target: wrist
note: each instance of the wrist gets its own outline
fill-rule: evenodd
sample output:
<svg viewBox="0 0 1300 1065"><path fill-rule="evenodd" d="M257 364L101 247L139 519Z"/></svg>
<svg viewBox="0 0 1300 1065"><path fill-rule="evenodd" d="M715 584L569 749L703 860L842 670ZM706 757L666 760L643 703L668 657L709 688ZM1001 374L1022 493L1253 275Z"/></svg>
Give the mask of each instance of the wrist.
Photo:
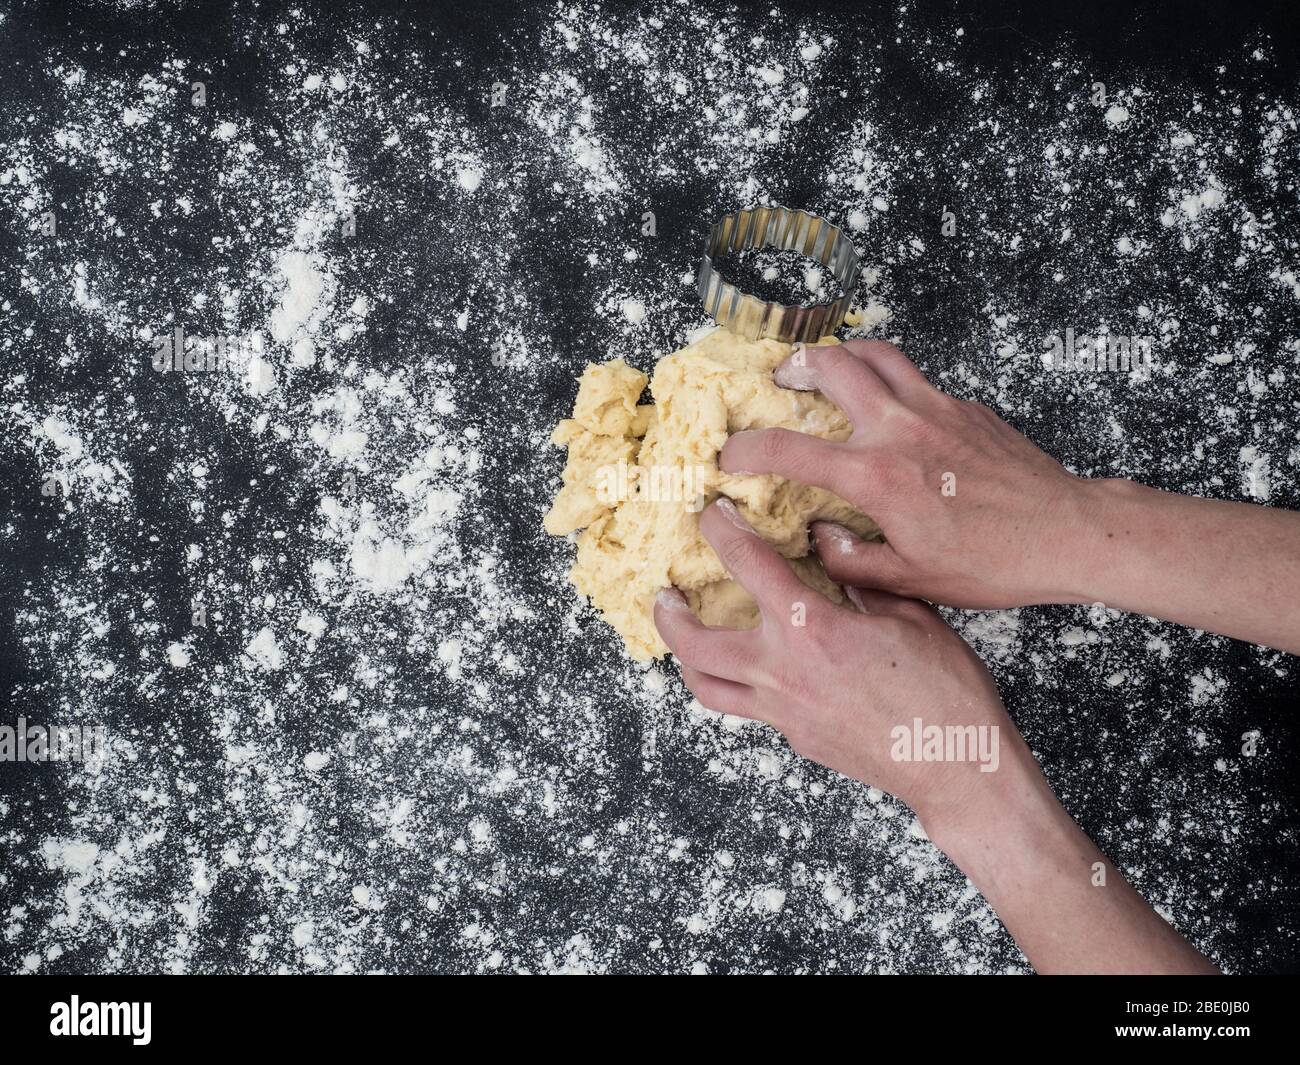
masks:
<svg viewBox="0 0 1300 1065"><path fill-rule="evenodd" d="M1075 876L1083 876L1088 869L1089 845L1085 836L1049 791L1046 796L1034 794L1022 802L1008 804L993 817L976 824L967 824L954 834L949 827L938 831L934 843L1000 913L1010 897L1016 897L1054 875L1072 869Z"/></svg>
<svg viewBox="0 0 1300 1065"><path fill-rule="evenodd" d="M1075 478L1047 532L1047 540L1053 545L1040 586L1039 602L1087 604L1107 600L1108 589L1114 586L1122 551L1127 545L1122 542L1136 526L1135 511L1154 490L1122 478Z"/></svg>
<svg viewBox="0 0 1300 1065"><path fill-rule="evenodd" d="M1044 850L1044 844L1076 827L1054 796L1023 739L1015 733L1011 750L1003 752L998 771L976 779L959 802L945 804L921 803L916 812L930 840L981 888L1001 877L1008 869L1019 867Z"/></svg>

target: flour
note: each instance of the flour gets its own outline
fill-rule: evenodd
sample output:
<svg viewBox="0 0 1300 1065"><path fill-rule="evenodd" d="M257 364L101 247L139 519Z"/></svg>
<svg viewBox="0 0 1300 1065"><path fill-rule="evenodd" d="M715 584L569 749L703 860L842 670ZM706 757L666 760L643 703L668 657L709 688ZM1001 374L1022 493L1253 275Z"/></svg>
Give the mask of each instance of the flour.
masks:
<svg viewBox="0 0 1300 1065"><path fill-rule="evenodd" d="M1296 101L1230 81L1198 92L1154 74L1091 104L1089 66L1064 44L1036 56L1013 92L969 50L972 30L899 11L885 35L864 24L655 2L632 14L591 1L529 7L529 32L500 40L498 68L468 70L456 43L388 17L231 16L252 70L240 91L211 76L207 108L192 106L192 43L150 38L143 71L114 66L70 39L35 62L40 94L0 116L0 202L15 240L0 306L0 412L12 450L28 570L10 574L18 703L109 726L110 756L99 770L66 763L0 797L8 971L998 971L1028 968L994 915L891 797L802 762L765 726L707 714L686 695L672 666L644 671L625 661L563 581L571 549L539 532L561 461L541 448L583 362L623 357L641 369L712 328L693 287L705 225L740 205L788 202L847 226L864 257L859 334L896 339L939 386L989 404L1085 476L1128 476L1174 490L1295 507L1298 246L1287 221L1297 153ZM1290 949L1287 929L1235 931L1255 901L1296 902L1275 844L1294 814L1277 796L1270 724L1247 720L1242 700L1294 683L1294 659L1137 617L1067 607L947 614L992 667L1013 713L1069 809L1175 924L1231 968ZM1068 328L1155 337L1154 368L1094 377L1043 371L1044 337ZM154 372L149 355L174 328L242 341L226 373ZM911 92L944 101L938 121L920 124L896 93L901 64ZM1245 725L1265 727L1261 757L1240 753Z"/></svg>

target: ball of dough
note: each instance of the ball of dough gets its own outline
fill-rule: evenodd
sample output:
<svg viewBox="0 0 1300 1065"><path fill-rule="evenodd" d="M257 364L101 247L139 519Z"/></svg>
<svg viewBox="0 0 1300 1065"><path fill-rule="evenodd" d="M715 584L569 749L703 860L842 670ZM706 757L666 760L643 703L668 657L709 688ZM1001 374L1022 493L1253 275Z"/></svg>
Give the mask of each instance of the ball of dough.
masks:
<svg viewBox="0 0 1300 1065"><path fill-rule="evenodd" d="M656 592L671 584L682 590L694 612L707 624L752 629L759 621L756 603L729 575L699 531L699 511L721 493L731 498L759 535L793 562L796 573L807 585L837 602L844 597L810 552L808 525L815 520L837 521L865 538L879 538L879 526L831 492L769 475L729 475L718 469L717 455L730 435L741 430L782 427L837 441L847 439L852 429L844 414L822 395L779 388L772 379L772 370L790 354L793 346L769 340L751 341L717 328L657 363L649 383L654 405L638 403L648 377L620 360L585 367L571 419L560 422L551 439L569 449L561 488L544 522L547 532L560 536L579 530L576 561L568 577L621 636L630 655L641 662L668 653L653 623Z"/></svg>

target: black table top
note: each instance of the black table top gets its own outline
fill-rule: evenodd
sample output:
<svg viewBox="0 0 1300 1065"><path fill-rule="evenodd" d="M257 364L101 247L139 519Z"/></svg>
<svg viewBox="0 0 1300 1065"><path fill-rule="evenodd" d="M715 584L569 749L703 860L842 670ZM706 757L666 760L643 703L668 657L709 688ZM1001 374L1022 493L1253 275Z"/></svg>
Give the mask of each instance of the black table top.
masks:
<svg viewBox="0 0 1300 1065"><path fill-rule="evenodd" d="M1073 470L1202 495L1300 507L1296 26L1279 4L1256 26L1225 2L1154 14L1100 3L1066 15L1030 5L784 5L748 11L717 4L369 5L13 5L0 27L0 455L3 711L0 722L106 728L105 763L0 763L0 963L5 971L1025 971L1027 964L992 912L890 797L797 759L777 734L693 710L672 663L641 670L563 581L573 547L540 531L564 455L545 443L585 362L620 356L646 370L704 321L690 283L708 222L751 201L807 207L850 227L871 275L860 295L882 309L873 334L895 339L941 387L988 403ZM1066 807L1154 905L1229 971L1297 970L1295 658L1099 606L949 615L991 665L1010 709ZM1147 374L1057 374L1042 366L1045 339L1065 332L1152 337L1155 369ZM152 360L177 326L227 354L225 367L156 371Z"/></svg>

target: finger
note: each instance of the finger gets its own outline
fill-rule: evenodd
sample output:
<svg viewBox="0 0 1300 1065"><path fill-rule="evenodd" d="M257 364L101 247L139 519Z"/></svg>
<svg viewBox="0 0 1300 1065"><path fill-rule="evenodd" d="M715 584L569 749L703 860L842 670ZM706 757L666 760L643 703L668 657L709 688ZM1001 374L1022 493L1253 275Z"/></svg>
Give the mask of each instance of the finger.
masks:
<svg viewBox="0 0 1300 1065"><path fill-rule="evenodd" d="M754 656L751 648L752 632L710 627L699 620L680 591L674 588L665 588L657 594L653 618L661 637L681 664L723 679L746 683L751 679Z"/></svg>
<svg viewBox="0 0 1300 1065"><path fill-rule="evenodd" d="M796 577L788 562L754 532L731 500L722 496L703 512L700 523L701 531L733 578L756 600L762 613L784 617L793 602L805 600L814 593Z"/></svg>
<svg viewBox="0 0 1300 1065"><path fill-rule="evenodd" d="M701 705L709 710L730 715L760 720L757 710L757 692L751 686L713 676L683 664L681 668L683 681Z"/></svg>
<svg viewBox="0 0 1300 1065"><path fill-rule="evenodd" d="M819 391L839 407L856 427L868 421L884 403L895 399L888 386L866 362L845 350L841 343L821 346L797 346L794 353L774 369L773 380L781 387L803 391Z"/></svg>
<svg viewBox="0 0 1300 1065"><path fill-rule="evenodd" d="M788 429L772 428L738 432L729 438L719 455L719 465L723 472L737 475L758 474L775 474L795 482L820 486L845 498L850 498L862 488L861 477L852 458L854 453L843 445Z"/></svg>
<svg viewBox="0 0 1300 1065"><path fill-rule="evenodd" d="M836 582L896 591L901 590L906 574L905 565L889 543L863 540L839 523L819 521L812 524L811 529L819 557L828 575Z"/></svg>
<svg viewBox="0 0 1300 1065"><path fill-rule="evenodd" d="M924 601L874 589L848 585L843 587L847 598L861 613L878 617L888 617L924 626L933 622L943 625L943 620L934 608Z"/></svg>
<svg viewBox="0 0 1300 1065"><path fill-rule="evenodd" d="M845 596L860 613L871 616L885 616L919 621L930 617L934 612L932 608L920 601L896 595L875 589L850 585L844 585Z"/></svg>
<svg viewBox="0 0 1300 1065"><path fill-rule="evenodd" d="M889 387L899 398L906 398L937 390L897 346L878 340L846 340L841 346L848 352L868 365Z"/></svg>

